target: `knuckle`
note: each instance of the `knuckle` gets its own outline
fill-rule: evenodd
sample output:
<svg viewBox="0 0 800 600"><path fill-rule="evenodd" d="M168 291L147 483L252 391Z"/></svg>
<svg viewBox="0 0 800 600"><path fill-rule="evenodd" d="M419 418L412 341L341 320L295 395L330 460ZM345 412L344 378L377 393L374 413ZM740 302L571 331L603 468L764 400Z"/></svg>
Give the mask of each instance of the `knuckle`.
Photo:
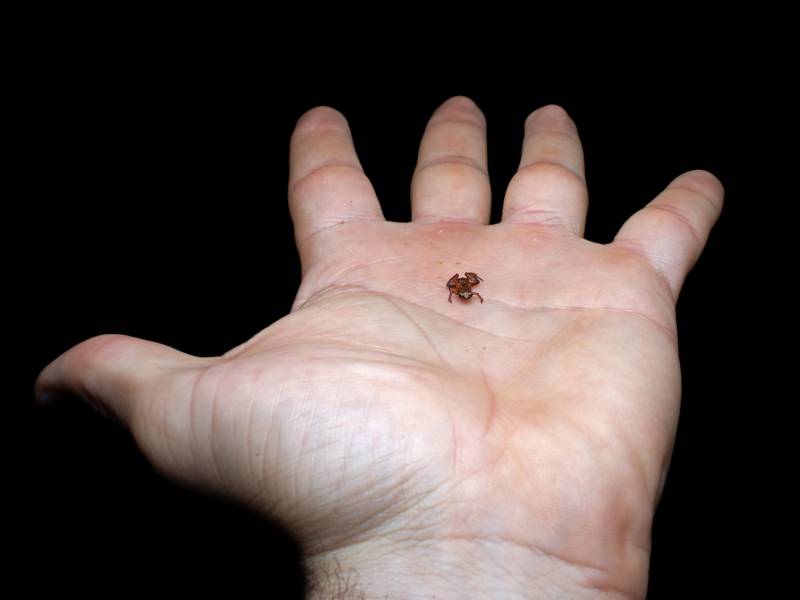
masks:
<svg viewBox="0 0 800 600"><path fill-rule="evenodd" d="M547 228L551 227L573 231L577 231L577 225L574 223L567 222L564 215L558 211L551 209L541 208L534 206L525 205L504 214L503 219L506 220L512 219L537 228L545 227Z"/></svg>
<svg viewBox="0 0 800 600"><path fill-rule="evenodd" d="M671 185L659 196L659 200L654 203L659 206L665 205L677 212L684 214L688 217L690 213L698 216L702 215L706 215L713 220L719 214L721 207L717 202L702 191L693 186L690 187L678 184L676 185Z"/></svg>
<svg viewBox="0 0 800 600"><path fill-rule="evenodd" d="M536 161L536 162L523 166L519 169L512 179L516 185L525 185L534 183L538 185L554 185L574 188L582 192L585 188L585 183L583 177L572 169L559 162L553 161Z"/></svg>
<svg viewBox="0 0 800 600"><path fill-rule="evenodd" d="M704 170L693 170L682 174L674 180L669 187L675 189L683 189L694 193L700 196L706 201L718 212L721 208L725 191L722 183L715 175L708 171Z"/></svg>
<svg viewBox="0 0 800 600"><path fill-rule="evenodd" d="M415 171L414 178L423 173L434 171L436 177L444 177L448 179L455 179L465 176L472 176L477 173L482 177L489 177L487 172L477 159L464 155L449 155L427 161L419 166Z"/></svg>
<svg viewBox="0 0 800 600"><path fill-rule="evenodd" d="M289 196L294 197L302 193L316 194L322 192L341 187L342 184L353 184L368 183L362 170L357 166L347 161L333 160L317 166L294 182L289 190Z"/></svg>
<svg viewBox="0 0 800 600"><path fill-rule="evenodd" d="M667 203L653 203L647 208L656 212L669 223L671 223L671 228L682 229L689 233L689 235L702 245L705 237L698 229L686 213L677 206Z"/></svg>
<svg viewBox="0 0 800 600"><path fill-rule="evenodd" d="M556 160L565 154L570 157L574 152L572 149L578 141L574 134L562 129L530 129L526 131L524 143L529 144L534 143L538 154L542 160L546 160L551 157Z"/></svg>

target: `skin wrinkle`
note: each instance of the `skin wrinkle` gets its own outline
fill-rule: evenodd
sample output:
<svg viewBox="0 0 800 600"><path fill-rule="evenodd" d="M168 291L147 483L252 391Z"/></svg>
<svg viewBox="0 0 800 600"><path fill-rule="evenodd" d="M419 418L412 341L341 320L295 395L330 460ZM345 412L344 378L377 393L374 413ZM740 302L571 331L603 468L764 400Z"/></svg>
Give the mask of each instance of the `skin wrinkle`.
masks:
<svg viewBox="0 0 800 600"><path fill-rule="evenodd" d="M196 457L201 456L197 448L197 434L195 428L195 419L194 415L197 396L197 390L201 380L205 379L209 370L205 370L199 372L197 377L193 381L191 390L189 396L189 439L191 451L191 454Z"/></svg>
<svg viewBox="0 0 800 600"><path fill-rule="evenodd" d="M456 117L448 115L439 115L431 118L426 127L426 131L444 124L445 126L453 124L465 125L477 128L482 134L486 128L486 123L483 121L476 121L467 117Z"/></svg>
<svg viewBox="0 0 800 600"><path fill-rule="evenodd" d="M363 260L352 255L352 252L348 249L343 248L344 251L350 255L353 260L360 264L354 264L344 268L332 276L332 279L337 280L343 275L351 271L368 268L382 263L403 261L403 257L397 256L390 256L366 260L366 262L360 262Z"/></svg>
<svg viewBox="0 0 800 600"><path fill-rule="evenodd" d="M255 480L256 476L253 467L252 458L250 450L253 447L252 442L252 433L254 422L254 411L256 401L254 391L255 387L255 383L253 379L250 379L248 392L245 395L249 400L248 416L247 421L246 443L247 469L248 480Z"/></svg>
<svg viewBox="0 0 800 600"><path fill-rule="evenodd" d="M516 210L507 216L507 218L523 216L528 216L537 217L540 215L547 215L545 219L541 220L536 220L534 224L546 226L559 226L567 228L569 224L564 219L561 211L550 209L525 205Z"/></svg>
<svg viewBox="0 0 800 600"><path fill-rule="evenodd" d="M673 345L677 346L677 338L670 325L664 324L640 311L629 309L607 306L591 307L556 305L528 307L516 305L503 300L487 299L485 303L501 303L509 308L529 312L541 312L549 310L578 311L601 311L636 316L657 327L670 341ZM524 338L495 333L479 327L458 320L449 315L419 304L411 300L403 299L385 292L373 290L364 286L353 284L341 285L331 284L307 299L297 310L301 309L318 296L332 291L346 293L348 289L353 289L398 300L412 305L424 311L432 312L449 320L469 328L498 338L524 342L533 342L532 338ZM391 303L398 308L396 302Z"/></svg>
<svg viewBox="0 0 800 600"><path fill-rule="evenodd" d="M168 422L167 412L169 404L165 402L152 404L160 408L160 420L154 421L162 424L161 431L161 436L164 442L164 447L166 448L172 462L173 467L178 470L182 462L178 458L178 456L174 448L172 441L173 436L169 435L167 422ZM193 378L192 388L195 386L194 382L202 372L198 371ZM148 420L144 418L143 422L147 428ZM190 445L193 438L190 434ZM196 454L192 448L191 453ZM147 435L142 437L147 440Z"/></svg>
<svg viewBox="0 0 800 600"><path fill-rule="evenodd" d="M584 185L586 185L586 180L584 174L579 170L577 170L563 163L542 158L536 159L528 159L524 163L521 159L519 169L523 170L528 167L538 164L556 164L563 167L581 179ZM534 136L538 138L544 132L548 137L559 136L567 136L562 132L545 132L537 131L534 133L528 134L527 138L530 136ZM581 166L583 163L582 157L576 157ZM558 152L558 149L554 148L550 148L550 152ZM540 139L536 141L538 142L544 141ZM526 139L526 142L533 141ZM524 157L525 152L523 152Z"/></svg>
<svg viewBox="0 0 800 600"><path fill-rule="evenodd" d="M173 436L169 434L167 413L170 406L169 402L147 401L140 404L137 410L141 413L139 418L131 421L131 427L135 434L137 442L154 438L162 441L171 461L171 465L177 470L184 461L180 460L171 443ZM191 366L193 367L177 367L173 373L186 375L189 387L193 388L195 379L202 373L203 367ZM146 431L155 431L157 434L148 435ZM169 382L165 380L164 385L168 387Z"/></svg>
<svg viewBox="0 0 800 600"><path fill-rule="evenodd" d="M405 514L410 520L404 523L399 523L393 528L386 528L381 532L383 540L391 538L401 543L411 541L418 542L424 542L431 539L431 524L414 523L415 518L413 514L409 514L415 509L419 507L434 494L441 485L435 486L410 496L404 495ZM427 505L429 509L433 508L442 509L446 502L442 501L437 501L436 503ZM408 534L412 531L419 532L416 537L412 537ZM402 482L404 484L413 477L409 474ZM403 511L398 511L392 516L396 517L403 514ZM362 542L368 542L371 540L362 540Z"/></svg>
<svg viewBox="0 0 800 600"><path fill-rule="evenodd" d="M405 513L406 508L400 509L402 502L393 502L389 505L399 508L393 511L382 508L376 508L368 514L360 515L358 521L359 527L353 527L346 536L342 536L334 543L324 544L320 548L320 542L306 542L305 554L310 559L317 559L327 554L362 544L368 544L371 540L366 536L378 533L399 516ZM397 482L393 487L397 489L395 495L399 495L402 489L407 486L407 482L412 479L414 475L410 474ZM370 482L364 482L362 491L371 493L374 489ZM358 502L354 502L354 508L358 508ZM389 489L383 495L390 495ZM401 527L405 529L405 523Z"/></svg>
<svg viewBox="0 0 800 600"><path fill-rule="evenodd" d="M337 159L329 159L314 167L309 171L305 173L291 184L288 189L288 195L294 198L298 187L306 182L312 177L326 170L337 169L351 169L356 171L361 175L366 178L366 176L362 168L358 165L349 160Z"/></svg>
<svg viewBox="0 0 800 600"><path fill-rule="evenodd" d="M397 508L393 511L383 511L386 516L378 526L382 528L386 531L386 527L395 519L400 516L408 513L411 509L419 506L433 494L439 486L431 487L420 492L411 497L414 501L409 501L409 497L404 494L405 490L409 489L411 483L418 475L412 470L408 470L410 471L399 479L395 485L396 491L396 495L400 496L405 500L402 502L395 502L391 505ZM398 525L404 530L408 530L409 524L405 523Z"/></svg>
<svg viewBox="0 0 800 600"><path fill-rule="evenodd" d="M510 307L526 311L545 311L549 310L578 311L599 311L626 314L639 317L654 325L669 338L671 342L677 346L677 338L673 332L673 328L660 322L640 311L616 307L604 306L593 306L589 307L562 305L553 305L533 307L526 307L520 306L501 300L491 300Z"/></svg>
<svg viewBox="0 0 800 600"><path fill-rule="evenodd" d="M292 404L292 415L295 420L297 420L299 416L294 408L299 407L308 407L308 400L311 395L311 386L303 386L301 397ZM293 497L296 503L301 501L299 499L303 497L300 492L299 487L300 483L298 477L293 477L292 481ZM304 423L303 437L299 446L300 454L302 455L305 443L305 438L308 428L308 420L307 415L303 414L304 419ZM309 367L307 365L303 368L307 372L309 371ZM313 410L312 406L309 410ZM281 456L279 452L277 456Z"/></svg>
<svg viewBox="0 0 800 600"><path fill-rule="evenodd" d="M274 407L277 403L273 403L273 410L269 412L270 425L267 429L271 435L265 435L261 450L261 454L260 469L266 482L272 481L268 476L270 471L267 467L267 459L270 455L269 448L271 444L278 448L281 447L281 427L272 427L272 421L274 421ZM266 505L266 513L270 515L279 514L276 509L277 499ZM287 382L283 380L275 395L275 399L282 399ZM262 494L264 499L268 499L270 494ZM278 473L278 469L273 468L271 472ZM280 452L275 452L273 456L278 457Z"/></svg>
<svg viewBox="0 0 800 600"><path fill-rule="evenodd" d="M674 290L669 278L657 260L651 256L638 240L629 238L615 238L612 245L622 250L641 258L645 260L651 269L659 278L669 292L673 305L677 302L678 295L676 290Z"/></svg>
<svg viewBox="0 0 800 600"><path fill-rule="evenodd" d="M566 567L573 567L584 572L587 579L593 576L604 576L609 575L605 569L589 563L565 559L556 553L543 550L542 548L508 538L499 538L492 536L480 536L470 535L448 534L443 540L449 540L484 543L491 546L507 544L530 553L540 559L544 559L553 563L553 570L560 570ZM607 584L601 586L591 585L592 589L620 594L624 599L629 599L634 596L632 592ZM585 583L579 581L577 584L585 588Z"/></svg>
<svg viewBox="0 0 800 600"><path fill-rule="evenodd" d="M483 386L489 401L489 408L483 433L484 438L486 436L492 427L492 423L497 417L499 410L499 405L495 394L492 389L482 365L479 364L479 369Z"/></svg>
<svg viewBox="0 0 800 600"><path fill-rule="evenodd" d="M415 212L413 221L416 223L423 224L466 224L468 225L475 224L475 218L470 218L446 217L442 217L434 213L430 214L420 213Z"/></svg>
<svg viewBox="0 0 800 600"><path fill-rule="evenodd" d="M684 185L671 185L667 188L670 190L687 191L701 198L712 210L712 214L718 214L722 208L713 202L713 200L704 193L692 187Z"/></svg>
<svg viewBox="0 0 800 600"><path fill-rule="evenodd" d="M383 508L378 507L380 503L376 507L375 512L359 519L359 523L364 525L361 531L352 531L352 537L348 537L339 541L336 545L327 547L323 550L310 550L311 555L332 551L344 547L352 545L354 541L377 528L380 528L404 511L387 511ZM401 490L407 481L411 479L416 475L409 473L390 488ZM307 439L309 432L308 426L304 431L300 447L305 448L308 446ZM298 405L303 405L310 395L310 388L305 387L303 398L298 401ZM363 491L374 491L371 483L365 481ZM300 498L300 489L294 488L295 498ZM398 502L390 505L399 507L403 504ZM370 521L375 521L379 515L380 518L377 523ZM337 376L338 380L343 377Z"/></svg>
<svg viewBox="0 0 800 600"><path fill-rule="evenodd" d="M298 244L299 246L299 242L308 242L318 235L337 227L344 226L361 222L377 222L385 224L389 222L385 221L383 215L380 214L373 218L362 217L338 222L318 228L299 239ZM404 225L408 223L390 222L398 225Z"/></svg>
<svg viewBox="0 0 800 600"><path fill-rule="evenodd" d="M448 417L451 425L452 448L451 473L453 477L458 472L459 452L459 448L458 441L459 437L457 432L458 428L453 414L449 397L444 399L444 404L448 413Z"/></svg>
<svg viewBox="0 0 800 600"><path fill-rule="evenodd" d="M648 490L650 498L654 496L654 492L650 483L647 477L647 469L640 452L636 452L633 441L622 436L614 441L618 443L622 442L628 458L633 466L633 471L637 476L644 490ZM625 536L625 540L639 549L645 551L649 552L649 550L640 545L635 539ZM603 445L607 445L607 441L600 432L592 431L595 438L601 440ZM583 431L587 431L587 427L576 424L576 426L583 429Z"/></svg>
<svg viewBox="0 0 800 600"><path fill-rule="evenodd" d="M208 432L208 446L211 457L211 461L218 481L223 485L225 481L218 462L217 454L214 450L214 432L218 430L217 419L217 413L220 402L219 393L221 380L218 376L214 391L211 396L211 423ZM193 406L198 403L193 397L191 401Z"/></svg>
<svg viewBox="0 0 800 600"><path fill-rule="evenodd" d="M542 342L534 353L523 363L519 367L515 375L506 379L503 384L494 393L499 396L506 390L517 382L521 378L528 375L531 371L530 367L540 360L543 353L550 350L555 341L561 337L568 331L581 324L585 317L559 327L556 332L547 338L547 340Z"/></svg>
<svg viewBox="0 0 800 600"><path fill-rule="evenodd" d="M472 220L462 220L455 218L442 220L438 219L434 222L421 224L427 225L446 226L449 224L476 226ZM460 255L448 254L442 250L436 255L443 259L448 259L457 264L461 264L462 257ZM304 239L307 240L316 235L330 229L345 224L339 223L335 223L315 231ZM394 225L419 225L419 219L415 218L415 222L409 223L391 223ZM490 266L483 263L474 263L478 269ZM348 255L357 262L361 260L348 252ZM355 265L351 268L358 268L368 265ZM491 225L477 225L477 227L491 227ZM397 260L404 260L404 257L396 257ZM368 219L359 219L359 221L365 221ZM347 223L352 223L352 220Z"/></svg>
<svg viewBox="0 0 800 600"><path fill-rule="evenodd" d="M359 356L358 359L361 363L367 364L386 365L394 366L397 364L389 361ZM409 364L404 365L404 368L409 369L415 369L422 370L426 372L431 372L434 368L429 364L415 365L412 358ZM299 382L312 381L322 381L330 379L341 379L341 376L335 375L337 376L322 376L316 377L312 380L308 379L300 379ZM287 355L294 353L294 351L290 350L284 353ZM335 357L324 357L327 358L342 358L337 356ZM426 362L421 360L415 362ZM302 353L302 351L297 351L297 353Z"/></svg>
<svg viewBox="0 0 800 600"><path fill-rule="evenodd" d="M305 437L307 433L307 429L303 434L304 436L301 445L301 446L305 447L306 441ZM336 375L338 376L330 377L333 379L341 379L341 375ZM430 366L426 364L425 369L426 371L430 370ZM318 378L315 378L315 381L318 381ZM455 432L454 434L454 439L458 439L456 438L455 437ZM305 380L301 380L301 382L303 381L307 381ZM448 411L449 409L449 404L448 406Z"/></svg>
<svg viewBox="0 0 800 600"><path fill-rule="evenodd" d="M549 559L551 561L561 563L553 567L560 570L564 565L577 568L582 571L588 571L588 575L598 575L603 576L607 575L606 570L589 563L584 563L574 560L568 560L554 552L545 551L540 548L527 544L514 541L510 539L505 539L504 542L509 543L537 555L541 558ZM609 584L604 588L620 594L625 598L629 598L632 594L628 591L613 587ZM581 587L585 587L584 583L580 582ZM596 589L596 586L591 586Z"/></svg>
<svg viewBox="0 0 800 600"><path fill-rule="evenodd" d="M582 422L577 420L578 415L574 414L566 414L561 417L560 422L579 431L582 435L580 437L585 438L590 437L591 444L598 447L607 448L613 448L613 443L609 443L608 436L591 426L591 421ZM637 478L642 485L642 489L648 490L648 495L651 495L651 486L647 480L646 476L647 470L642 462L640 453L635 452L630 441L623 439L626 445L625 449L633 465L632 471L636 474ZM648 555L651 550L647 547L642 545L634 538L626 534L623 539L628 545ZM615 442L620 441L615 438Z"/></svg>
<svg viewBox="0 0 800 600"><path fill-rule="evenodd" d="M523 142L528 141L532 141L533 136L537 136L541 134L544 134L567 138L569 142L574 142L579 141L577 136L573 133L562 130L547 128L539 128L534 126L532 122L525 125L525 134Z"/></svg>
<svg viewBox="0 0 800 600"><path fill-rule="evenodd" d="M585 181L581 173L566 165L555 161L547 160L537 160L522 166L521 166L512 178L512 181L521 176L525 176L536 175L536 171L544 170L553 171L548 175L553 176L554 173L560 173L559 177L564 177L570 180L574 183L576 179L583 190L581 195L584 199L588 194L585 188ZM511 182L508 186L511 187Z"/></svg>
<svg viewBox="0 0 800 600"><path fill-rule="evenodd" d="M394 299L389 294L383 294L384 298L391 304L421 333L423 337L439 359L441 363L442 363L451 369L453 369L452 365L446 360L423 327L418 324L406 311L402 309Z"/></svg>
<svg viewBox="0 0 800 600"><path fill-rule="evenodd" d="M352 254L349 249L343 246L340 246L342 250L348 254L353 259L354 263L357 263L344 268L338 272L333 274L330 278L335 281L340 279L344 275L351 271L365 269L381 263L402 261L404 257L397 256L393 256L378 258L362 263L360 259Z"/></svg>
<svg viewBox="0 0 800 600"><path fill-rule="evenodd" d="M412 178L412 184L414 179L431 167L453 164L465 166L477 171L482 175L488 178L489 174L487 170L482 166L478 160L466 155L452 154L426 160L423 164L417 166L416 170Z"/></svg>
<svg viewBox="0 0 800 600"><path fill-rule="evenodd" d="M351 271L369 268L377 264L400 261L405 260L400 256L390 256L378 258L370 260L369 258L365 259L354 255L350 249L338 238L334 238L334 242L337 248L341 250L351 258L354 264L346 267L328 277L334 281L339 280L342 276ZM295 311L302 307L302 303L293 309ZM293 304L297 304L299 300L298 296ZM336 224L329 227L335 227L341 224ZM320 230L317 233L322 231L327 228Z"/></svg>
<svg viewBox="0 0 800 600"><path fill-rule="evenodd" d="M253 413L254 400L252 391L254 384L252 380L249 380L248 391L241 393L242 397L248 400L249 406L248 410L249 414L249 418L245 435L245 444L244 451L246 458L240 465L237 460L236 469L237 480L246 482L255 481L256 473L253 468L251 452L252 445ZM246 485L238 491L242 494L244 504L247 505L257 506L256 501L261 498L259 491L251 489ZM212 427L212 437L214 435Z"/></svg>
<svg viewBox="0 0 800 600"><path fill-rule="evenodd" d="M348 256L354 262L353 268L359 265L362 260L367 260L369 263L369 259L356 256L341 237L335 237L333 240L337 250L339 250ZM345 273L349 267L343 270ZM337 278L340 274L340 273L335 275Z"/></svg>
<svg viewBox="0 0 800 600"><path fill-rule="evenodd" d="M381 528L397 516L408 510L408 502L403 503L395 502L391 506L403 507L403 510L387 512L381 509L376 509L376 513L370 516L366 519L360 519L360 521L368 524L368 528L363 531L357 532L352 532L354 537L341 540L334 546L327 547L323 550L318 549L309 551L315 554L326 552L343 547L353 545L355 540L376 528ZM410 472L391 487L401 493L406 487L407 482L417 476L412 472ZM431 493L432 490L425 490L417 495L418 499L414 504L420 502ZM381 514L381 522L377 523L368 523L369 520L373 520L377 514ZM365 482L365 489L371 488L369 483Z"/></svg>
<svg viewBox="0 0 800 600"><path fill-rule="evenodd" d="M670 204L664 203L653 203L646 208L660 210L672 215L685 226L696 243L701 247L702 247L704 243L699 233L688 217L679 209Z"/></svg>

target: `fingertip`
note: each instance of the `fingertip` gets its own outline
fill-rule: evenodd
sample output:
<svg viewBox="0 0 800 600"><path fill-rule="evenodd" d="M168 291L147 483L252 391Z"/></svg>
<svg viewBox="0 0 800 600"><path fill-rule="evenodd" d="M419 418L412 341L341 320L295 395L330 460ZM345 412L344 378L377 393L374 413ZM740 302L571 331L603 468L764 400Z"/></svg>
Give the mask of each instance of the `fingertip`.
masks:
<svg viewBox="0 0 800 600"><path fill-rule="evenodd" d="M471 98L465 95L456 95L452 96L443 102L441 106L453 106L462 107L470 109L478 109L477 103Z"/></svg>
<svg viewBox="0 0 800 600"><path fill-rule="evenodd" d="M308 110L300 116L296 124L295 129L295 133L303 133L315 131L329 127L335 127L339 128L348 126L347 120L341 112L331 106L323 105L319 105Z"/></svg>
<svg viewBox="0 0 800 600"><path fill-rule="evenodd" d="M547 104L533 111L526 119L525 123L526 127L536 122L545 122L552 123L563 128L576 130L576 126L574 121L571 117L566 109L560 105L556 104Z"/></svg>
<svg viewBox="0 0 800 600"><path fill-rule="evenodd" d="M449 98L439 105L430 121L431 123L435 123L444 118L449 119L477 120L475 124L484 129L487 124L485 116L483 112L474 100L467 96L461 95L457 95Z"/></svg>

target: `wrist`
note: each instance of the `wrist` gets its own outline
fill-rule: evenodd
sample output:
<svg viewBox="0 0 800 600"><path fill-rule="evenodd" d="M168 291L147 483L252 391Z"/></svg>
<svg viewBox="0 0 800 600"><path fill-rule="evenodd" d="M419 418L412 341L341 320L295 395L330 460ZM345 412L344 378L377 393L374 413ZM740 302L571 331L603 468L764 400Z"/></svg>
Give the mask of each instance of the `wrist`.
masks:
<svg viewBox="0 0 800 600"><path fill-rule="evenodd" d="M500 598L507 600L538 598L617 600L639 599L645 597L649 557L639 550L619 561L604 559L605 564L614 564L613 570L599 569L591 566L576 564L527 546L503 540L448 539L433 541L369 541L306 558L309 587L307 597L312 600L357 600L478 598L483 599Z"/></svg>

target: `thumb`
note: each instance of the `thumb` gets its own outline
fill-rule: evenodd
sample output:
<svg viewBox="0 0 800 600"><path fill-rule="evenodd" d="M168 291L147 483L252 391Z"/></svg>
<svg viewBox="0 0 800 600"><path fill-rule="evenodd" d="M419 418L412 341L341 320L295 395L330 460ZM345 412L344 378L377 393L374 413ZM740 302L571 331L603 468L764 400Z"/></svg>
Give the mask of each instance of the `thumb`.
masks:
<svg viewBox="0 0 800 600"><path fill-rule="evenodd" d="M114 417L129 426L137 404L145 396L144 392L160 376L181 366L192 366L201 360L161 344L122 335L101 335L89 339L75 346L61 355L44 368L37 378L34 389L37 400L40 404L49 404L56 397L62 394L73 394L79 396L103 413Z"/></svg>

